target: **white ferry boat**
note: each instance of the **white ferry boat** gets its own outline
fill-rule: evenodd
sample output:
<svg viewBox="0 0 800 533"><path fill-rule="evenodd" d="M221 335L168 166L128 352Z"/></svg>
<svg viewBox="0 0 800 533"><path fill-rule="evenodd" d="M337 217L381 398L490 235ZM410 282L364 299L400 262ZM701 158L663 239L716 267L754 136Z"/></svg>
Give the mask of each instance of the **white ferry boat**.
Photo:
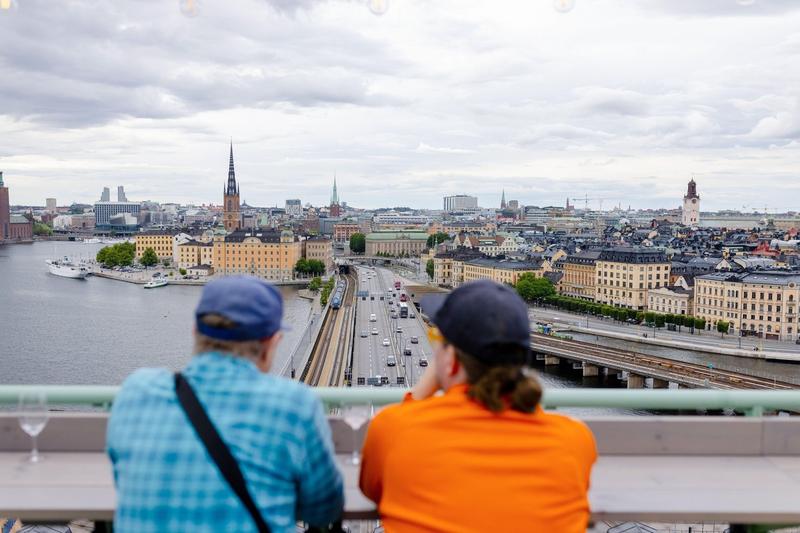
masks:
<svg viewBox="0 0 800 533"><path fill-rule="evenodd" d="M168 285L168 281L165 279L153 279L145 284L144 287L146 289L151 289L161 287Z"/></svg>
<svg viewBox="0 0 800 533"><path fill-rule="evenodd" d="M76 264L65 257L60 260L47 260L46 263L48 264L50 273L57 276L78 279L83 279L87 277L90 272L86 266L82 264Z"/></svg>

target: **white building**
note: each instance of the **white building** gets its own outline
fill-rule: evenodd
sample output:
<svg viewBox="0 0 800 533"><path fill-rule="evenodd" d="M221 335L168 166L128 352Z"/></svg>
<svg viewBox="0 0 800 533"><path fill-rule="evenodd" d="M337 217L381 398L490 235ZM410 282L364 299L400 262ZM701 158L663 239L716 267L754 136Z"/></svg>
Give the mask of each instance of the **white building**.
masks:
<svg viewBox="0 0 800 533"><path fill-rule="evenodd" d="M695 182L693 178L689 183L687 193L684 197L682 213L682 224L691 227L698 227L700 220L700 197L697 195Z"/></svg>
<svg viewBox="0 0 800 533"><path fill-rule="evenodd" d="M445 211L457 211L469 209L476 209L478 206L478 200L476 196L462 195L456 195L452 196L445 196L443 199L443 207Z"/></svg>

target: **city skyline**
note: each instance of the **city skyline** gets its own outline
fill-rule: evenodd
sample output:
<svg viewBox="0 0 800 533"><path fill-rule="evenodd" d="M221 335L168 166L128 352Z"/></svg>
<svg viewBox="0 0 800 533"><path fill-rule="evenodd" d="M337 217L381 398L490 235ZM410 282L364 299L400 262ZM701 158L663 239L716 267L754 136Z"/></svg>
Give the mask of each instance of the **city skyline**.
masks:
<svg viewBox="0 0 800 533"><path fill-rule="evenodd" d="M564 205L566 198L603 198L603 206L679 209L688 179L695 177L707 211L726 209L787 211L800 189L800 101L792 88L800 83L794 64L800 54L800 7L789 1L756 2L745 7L734 1L686 2L651 0L632 6L616 1L579 2L569 14L555 13L550 2L510 2L505 10L487 8L480 2L393 2L389 12L377 18L358 3L308 0L290 9L285 1L254 1L235 6L203 5L198 17L185 18L173 4L131 2L57 5L32 0L0 16L0 31L9 83L0 113L6 141L0 149L0 164L17 204L43 204L46 197L93 204L105 184L124 183L129 199L217 205L230 135L237 147L237 175L244 203L280 207L288 197L326 206L334 173L342 199L357 207L404 206L437 209L445 195L471 194L485 207L499 207L501 195L527 205ZM76 44L67 51L60 45L66 38Z"/></svg>

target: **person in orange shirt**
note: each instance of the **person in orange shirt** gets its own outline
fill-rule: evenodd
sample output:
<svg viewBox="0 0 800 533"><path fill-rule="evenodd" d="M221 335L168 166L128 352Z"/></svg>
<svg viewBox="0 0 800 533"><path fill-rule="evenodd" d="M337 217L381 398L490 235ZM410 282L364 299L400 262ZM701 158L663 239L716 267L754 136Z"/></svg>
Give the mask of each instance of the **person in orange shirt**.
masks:
<svg viewBox="0 0 800 533"><path fill-rule="evenodd" d="M597 457L593 435L583 423L566 416L544 412L539 405L541 386L525 367L530 360L530 328L526 305L511 288L485 280L465 284L450 294L437 310L423 305L434 326L429 332L434 354L425 375L401 403L382 410L370 423L363 450L359 487L367 497L376 502L387 533L446 532L533 532L574 533L585 531L589 521L588 491L591 469Z"/></svg>

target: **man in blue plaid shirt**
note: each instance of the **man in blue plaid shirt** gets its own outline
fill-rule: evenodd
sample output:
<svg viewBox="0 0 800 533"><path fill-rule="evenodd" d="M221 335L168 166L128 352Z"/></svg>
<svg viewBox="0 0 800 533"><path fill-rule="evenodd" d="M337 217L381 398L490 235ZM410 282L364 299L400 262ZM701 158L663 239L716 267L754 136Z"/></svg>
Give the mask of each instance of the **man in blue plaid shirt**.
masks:
<svg viewBox="0 0 800 533"><path fill-rule="evenodd" d="M320 401L305 385L268 374L281 336L282 297L276 288L253 277L237 276L211 281L205 288L196 312L195 355L183 373L243 473L247 487L272 532L294 532L297 519L322 527L340 518L343 505L343 482L335 463L330 432ZM113 466L118 498L114 529L119 532L256 532L255 523L213 462L183 411L176 396L173 374L165 369L140 369L127 378L115 401L108 428L107 447Z"/></svg>

